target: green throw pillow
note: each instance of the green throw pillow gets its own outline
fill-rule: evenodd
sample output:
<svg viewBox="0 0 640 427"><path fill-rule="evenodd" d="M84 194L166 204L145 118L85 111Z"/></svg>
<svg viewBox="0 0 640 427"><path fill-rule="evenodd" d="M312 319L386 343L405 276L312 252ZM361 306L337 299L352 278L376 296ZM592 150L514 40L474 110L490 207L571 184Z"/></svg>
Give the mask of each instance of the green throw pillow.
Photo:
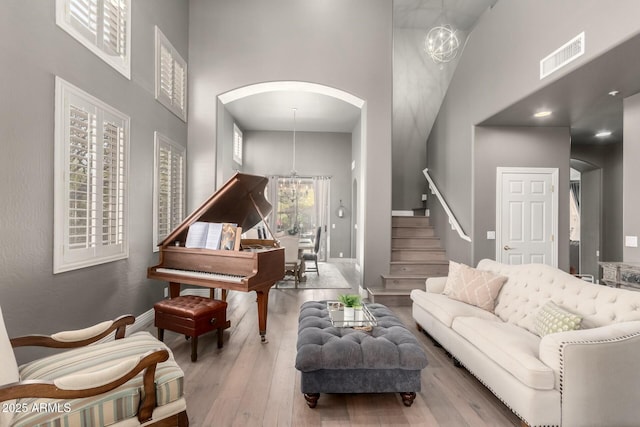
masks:
<svg viewBox="0 0 640 427"><path fill-rule="evenodd" d="M539 310L536 316L535 323L537 333L541 337L551 333L574 330L580 329L581 325L582 317L566 310L549 301L543 306Z"/></svg>

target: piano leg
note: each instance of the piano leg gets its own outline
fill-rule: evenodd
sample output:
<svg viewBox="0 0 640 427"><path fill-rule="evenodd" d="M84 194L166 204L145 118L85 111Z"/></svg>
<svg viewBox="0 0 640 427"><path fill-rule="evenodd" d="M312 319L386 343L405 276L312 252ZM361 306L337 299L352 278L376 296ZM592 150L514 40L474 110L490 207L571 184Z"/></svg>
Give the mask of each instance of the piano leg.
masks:
<svg viewBox="0 0 640 427"><path fill-rule="evenodd" d="M268 305L268 293L273 284L263 290L256 290L257 298L258 311L259 331L262 343L267 343L266 336L267 317Z"/></svg>
<svg viewBox="0 0 640 427"><path fill-rule="evenodd" d="M169 285L169 294L170 298L174 298L179 296L180 294L181 284L176 282L170 282Z"/></svg>
<svg viewBox="0 0 640 427"><path fill-rule="evenodd" d="M220 295L222 301L226 302L228 293L228 290L221 287L220 292L221 290ZM216 299L216 290L219 288L211 288L210 291L210 298L212 299Z"/></svg>

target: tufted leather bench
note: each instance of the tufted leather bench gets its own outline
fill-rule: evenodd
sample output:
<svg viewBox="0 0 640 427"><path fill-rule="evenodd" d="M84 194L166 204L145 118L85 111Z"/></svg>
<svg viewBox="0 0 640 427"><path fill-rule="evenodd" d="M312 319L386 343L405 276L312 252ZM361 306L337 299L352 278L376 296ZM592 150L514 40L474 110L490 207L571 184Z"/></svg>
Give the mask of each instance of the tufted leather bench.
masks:
<svg viewBox="0 0 640 427"><path fill-rule="evenodd" d="M186 295L164 300L154 303L155 317L155 325L158 329L158 340L163 341L165 329L180 333L191 339L191 360L195 362L197 357L198 336L210 331L217 329L218 333L218 349L223 347L223 330L230 327L230 322L226 320L226 313L227 303L219 300L191 295Z"/></svg>
<svg viewBox="0 0 640 427"><path fill-rule="evenodd" d="M326 306L326 301L310 301L303 304L300 311L297 346L296 367L301 373L301 389L309 407L315 408L320 393L374 393L399 392L406 406L411 406L417 392L421 390L421 370L427 366L427 357L422 347L414 336L388 308L380 304L367 304L368 309L376 317L378 325L370 332L348 328L337 328L332 325Z"/></svg>

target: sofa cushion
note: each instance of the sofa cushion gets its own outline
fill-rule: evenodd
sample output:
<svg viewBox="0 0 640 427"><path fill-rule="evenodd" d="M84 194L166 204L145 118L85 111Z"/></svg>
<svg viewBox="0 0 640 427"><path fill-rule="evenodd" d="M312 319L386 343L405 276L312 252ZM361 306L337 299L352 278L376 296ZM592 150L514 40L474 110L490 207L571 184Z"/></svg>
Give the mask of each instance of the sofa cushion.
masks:
<svg viewBox="0 0 640 427"><path fill-rule="evenodd" d="M476 269L463 264L456 263L451 261L449 268L449 275L443 293L451 298L470 304L489 311L493 311L496 299L501 288L507 279L506 277L496 275L491 272Z"/></svg>
<svg viewBox="0 0 640 427"><path fill-rule="evenodd" d="M114 390L90 398L66 400L42 399L20 399L19 404L28 408L51 407L55 409L41 412L31 411L17 414L13 420L14 426L52 426L57 425L104 426L136 416L140 402L144 397L142 386L143 371L138 376ZM165 346L147 332L138 332L126 338L74 349L30 362L19 367L22 380L52 380L74 373L88 373L111 367L129 358ZM157 364L156 375L156 400L159 407L177 400L183 396L183 372L170 354L168 361Z"/></svg>
<svg viewBox="0 0 640 427"><path fill-rule="evenodd" d="M453 320L459 316L473 316L487 320L500 321L500 319L492 313L483 309L477 307L451 298L445 295L426 292L419 290L413 290L411 293L411 299L417 304L441 322L447 327L451 327Z"/></svg>
<svg viewBox="0 0 640 427"><path fill-rule="evenodd" d="M563 308L558 306L551 301L549 301L538 310L535 322L537 334L542 337L551 333L580 329L581 325L582 317L568 311Z"/></svg>
<svg viewBox="0 0 640 427"><path fill-rule="evenodd" d="M555 382L555 376L553 370L540 361L538 357L540 338L515 325L498 321L489 321L475 317L457 317L452 324L453 329L488 357L528 387L543 390L550 390L554 388Z"/></svg>

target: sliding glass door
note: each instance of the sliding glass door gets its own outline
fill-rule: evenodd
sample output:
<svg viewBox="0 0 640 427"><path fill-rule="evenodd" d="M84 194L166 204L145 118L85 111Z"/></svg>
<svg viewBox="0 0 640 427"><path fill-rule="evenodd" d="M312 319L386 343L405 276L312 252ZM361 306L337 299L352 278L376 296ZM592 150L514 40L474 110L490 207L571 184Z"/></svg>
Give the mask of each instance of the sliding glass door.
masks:
<svg viewBox="0 0 640 427"><path fill-rule="evenodd" d="M276 236L289 235L294 235L299 237L302 246L311 246L311 251L315 245L318 229L320 228L319 260L326 260L327 246L327 222L329 202L330 177L275 176L270 178L270 184L267 191L267 199L273 204L273 211L269 218L270 226Z"/></svg>

